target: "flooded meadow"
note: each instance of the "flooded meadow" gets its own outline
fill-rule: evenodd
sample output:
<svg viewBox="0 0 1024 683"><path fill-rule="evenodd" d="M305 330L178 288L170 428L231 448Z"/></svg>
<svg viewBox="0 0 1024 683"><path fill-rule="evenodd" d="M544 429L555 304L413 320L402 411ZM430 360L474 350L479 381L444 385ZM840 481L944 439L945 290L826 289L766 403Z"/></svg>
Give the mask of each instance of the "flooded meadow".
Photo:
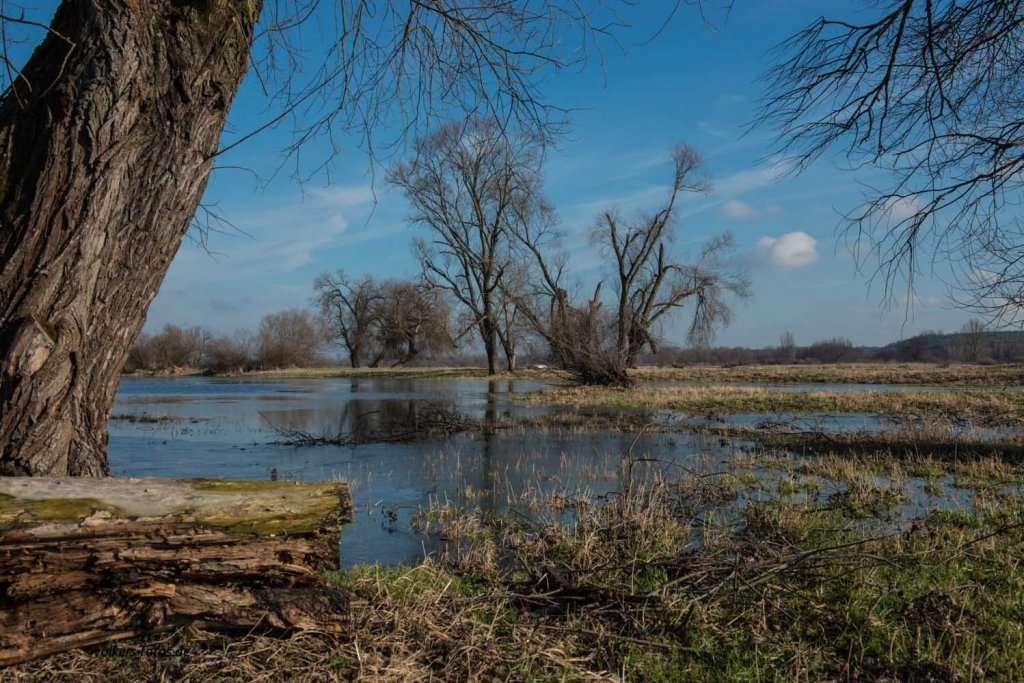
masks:
<svg viewBox="0 0 1024 683"><path fill-rule="evenodd" d="M630 389L565 386L541 371L489 380L473 369L412 369L393 371L304 370L229 377L124 377L110 424L110 459L115 475L349 482L356 518L341 531L341 569L323 572L324 586L349 600L345 633L303 632L283 638L255 631L232 639L192 629L62 655L22 667L23 680L138 680L190 680L913 681L1022 680L1024 676L1024 564L1024 396L1019 366L864 365L640 369Z"/></svg>
<svg viewBox="0 0 1024 683"><path fill-rule="evenodd" d="M981 486L958 465L927 466L933 453L919 453L920 458L895 457L902 447L932 441L984 450L1020 441L1016 421L949 419L887 414L880 405L874 412L753 411L696 404L691 410L673 398L668 409L649 397L665 392L712 391L719 401L730 392L765 391L780 395L939 395L945 387L855 383L775 384L725 383L707 388L687 380L651 380L626 393L587 399L541 379L427 379L392 377L225 378L192 376L172 378L125 377L122 381L110 426L110 459L117 476L216 477L349 482L356 506L356 520L343 531L342 565L414 563L445 548L448 538L429 523L431 511L456 508L493 516L514 515L533 521L571 524L580 507L595 505L621 491L628 479L683 475L706 477L736 490L730 508L777 498L839 502L858 495L885 506L884 522L895 527L930 510L965 510L1002 495L1016 495L1021 482L1015 473L997 485ZM1017 386L997 390L1022 397ZM982 392L958 386L946 393Z"/></svg>

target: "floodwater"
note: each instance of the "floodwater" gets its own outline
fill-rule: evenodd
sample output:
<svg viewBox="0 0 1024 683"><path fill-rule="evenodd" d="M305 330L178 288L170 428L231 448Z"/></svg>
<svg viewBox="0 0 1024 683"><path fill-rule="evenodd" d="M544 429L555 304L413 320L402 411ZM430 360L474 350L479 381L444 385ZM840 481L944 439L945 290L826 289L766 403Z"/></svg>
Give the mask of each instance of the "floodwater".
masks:
<svg viewBox="0 0 1024 683"><path fill-rule="evenodd" d="M541 382L468 380L448 381L377 378L344 378L259 381L251 379L188 377L180 378L123 378L110 425L110 458L114 474L124 476L270 478L273 470L280 479L350 482L357 513L355 522L343 530L342 563L415 561L431 550L430 540L412 532L409 521L415 511L435 502L471 505L498 512L513 508L526 514L530 501L547 494L600 495L618 489L623 454L631 451L679 463L727 457L732 448L716 444L707 449L696 436L656 434L645 436L614 432L512 429L491 434L461 433L434 440L399 443L368 443L351 446L293 446L283 443L279 428L317 434L354 433L380 423L401 424L429 404L445 403L471 419L540 416L552 408L511 400L510 394L543 389Z"/></svg>
<svg viewBox="0 0 1024 683"><path fill-rule="evenodd" d="M636 433L552 428L512 428L491 433L469 432L399 443L373 442L383 428L410 424L428 407L443 406L471 419L527 418L581 410L515 401L513 394L544 389L542 382L518 380L425 380L382 378L275 379L186 377L176 378L123 378L110 425L110 456L113 473L120 476L271 478L317 481L348 481L356 508L356 520L342 531L342 564L414 562L436 549L436 540L414 532L411 522L416 511L443 502L500 513L511 510L528 517L539 513L533 502L553 494L590 499L619 490L628 455L642 459L642 467L712 472L726 470L730 457L751 447L749 442L704 437L688 431ZM800 416L824 428L885 428L879 417L861 416ZM282 431L321 435L349 434L358 445L291 446L283 440ZM729 416L731 422L757 424L766 415ZM679 416L645 413L644 421L674 421Z"/></svg>

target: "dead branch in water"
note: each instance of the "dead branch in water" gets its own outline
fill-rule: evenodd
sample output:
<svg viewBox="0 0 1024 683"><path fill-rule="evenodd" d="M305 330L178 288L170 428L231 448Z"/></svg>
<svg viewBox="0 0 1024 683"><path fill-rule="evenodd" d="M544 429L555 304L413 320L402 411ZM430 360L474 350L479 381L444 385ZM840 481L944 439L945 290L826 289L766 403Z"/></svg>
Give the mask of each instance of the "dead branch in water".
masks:
<svg viewBox="0 0 1024 683"><path fill-rule="evenodd" d="M349 429L340 428L333 434L325 432L318 434L291 426L280 426L274 424L261 414L264 420L280 438L272 443L294 446L352 446L370 443L405 443L422 440L448 437L452 434L480 429L484 422L467 418L451 404L444 402L427 402L416 410L402 416L400 420L387 419L379 410L357 416Z"/></svg>

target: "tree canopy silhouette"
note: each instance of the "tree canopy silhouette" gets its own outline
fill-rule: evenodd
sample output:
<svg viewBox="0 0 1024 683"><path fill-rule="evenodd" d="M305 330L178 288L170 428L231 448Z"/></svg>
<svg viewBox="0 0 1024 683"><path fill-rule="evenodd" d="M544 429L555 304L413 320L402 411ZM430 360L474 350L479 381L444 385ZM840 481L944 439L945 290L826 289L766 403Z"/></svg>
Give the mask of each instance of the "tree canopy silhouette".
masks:
<svg viewBox="0 0 1024 683"><path fill-rule="evenodd" d="M789 156L799 171L827 152L840 152L857 166L886 170L887 178L868 190L863 205L849 213L846 235L864 264L883 280L890 294L900 282L912 287L915 275L926 266L952 269L957 299L1006 322L1024 322L1024 232L1018 207L1024 195L1024 3L1004 0L866 0L846 17L821 17L777 47L758 123L766 123L778 130L778 151Z"/></svg>

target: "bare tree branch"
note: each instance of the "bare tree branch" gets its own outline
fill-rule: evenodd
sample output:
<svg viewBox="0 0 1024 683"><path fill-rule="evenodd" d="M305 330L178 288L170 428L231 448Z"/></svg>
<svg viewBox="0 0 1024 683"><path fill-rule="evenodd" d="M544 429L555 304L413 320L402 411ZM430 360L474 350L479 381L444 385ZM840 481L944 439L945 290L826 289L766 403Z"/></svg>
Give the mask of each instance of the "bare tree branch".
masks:
<svg viewBox="0 0 1024 683"><path fill-rule="evenodd" d="M821 18L776 48L777 65L769 72L766 96L757 123L770 125L778 131L778 151L791 157L799 171L830 150L841 153L857 167L881 168L889 174L886 184L866 190L864 204L847 215L845 234L862 264L871 263L871 277L881 279L890 298L902 282L912 291L915 278L923 266L948 273L963 305L979 308L1003 320L1020 320L1023 274L1018 257L1022 242L1016 212L1024 191L1024 36L1024 4L1018 0L889 0L864 3L869 17L858 21Z"/></svg>

